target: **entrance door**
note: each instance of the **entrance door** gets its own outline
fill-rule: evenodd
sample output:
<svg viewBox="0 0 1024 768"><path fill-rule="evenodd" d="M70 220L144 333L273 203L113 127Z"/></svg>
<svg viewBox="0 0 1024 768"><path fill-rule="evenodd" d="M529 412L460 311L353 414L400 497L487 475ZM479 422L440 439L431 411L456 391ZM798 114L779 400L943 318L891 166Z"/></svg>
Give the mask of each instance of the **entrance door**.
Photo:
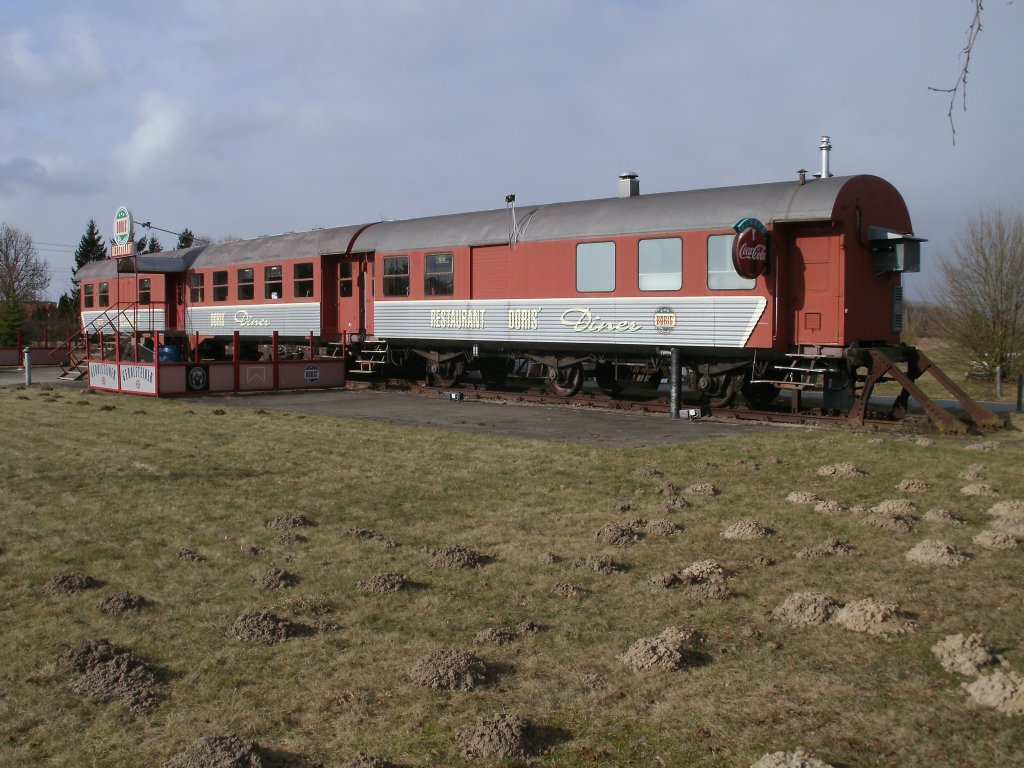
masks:
<svg viewBox="0 0 1024 768"><path fill-rule="evenodd" d="M185 307L185 274L167 274L165 282L166 291L165 300L165 329L170 330L184 329Z"/></svg>
<svg viewBox="0 0 1024 768"><path fill-rule="evenodd" d="M323 326L325 335L360 334L365 333L365 305L364 300L366 261L365 255L333 256L323 256Z"/></svg>
<svg viewBox="0 0 1024 768"><path fill-rule="evenodd" d="M788 273L788 291L792 308L793 334L795 343L806 345L827 345L841 343L841 303L839 299L841 270L839 240L832 232L816 234L797 235L794 240Z"/></svg>

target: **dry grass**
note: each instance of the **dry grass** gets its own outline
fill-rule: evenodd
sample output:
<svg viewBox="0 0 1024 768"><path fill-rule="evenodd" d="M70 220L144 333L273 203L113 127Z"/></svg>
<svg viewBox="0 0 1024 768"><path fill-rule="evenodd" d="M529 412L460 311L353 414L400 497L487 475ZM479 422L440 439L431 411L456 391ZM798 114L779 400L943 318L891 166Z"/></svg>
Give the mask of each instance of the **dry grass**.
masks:
<svg viewBox="0 0 1024 768"><path fill-rule="evenodd" d="M1013 671L1024 672L1024 615L1019 596L1022 549L988 551L971 541L988 523L992 498L963 496L959 472L981 461L1000 499L1024 498L1020 432L1002 432L993 451L977 452L978 438L919 444L907 439L777 428L743 440L722 439L655 449L571 446L355 422L32 387L0 389L4 436L0 450L0 589L5 642L0 645L0 765L160 765L201 735L232 734L261 743L296 766L341 765L361 751L404 766L465 764L455 734L506 710L543 727L550 751L534 760L544 765L745 766L767 752L804 747L823 761L845 765L1019 765L1024 746L1021 718L975 707L929 649L947 634L981 632ZM157 671L162 701L143 712L78 696L55 659L66 645L100 637L126 648ZM887 637L853 633L831 624L796 629L768 617L790 594L823 592L843 603L868 597L894 602L914 620L914 632ZM917 506L916 533L900 534L860 524L857 511L822 513L786 498L802 489L851 509L901 497L896 484L910 476L927 480L931 489L910 496ZM699 662L668 672L635 673L617 658L635 643L674 626L693 628L705 639ZM470 650L486 663L489 681L470 691L439 692L413 683L408 672L417 659L446 648ZM733 598L701 600L685 588L655 587L650 579L710 558L723 565ZM245 643L227 633L238 616L249 611L268 611L302 625L305 631L276 645ZM683 529L672 536L646 535L629 547L602 546L593 535L604 523L669 519ZM973 555L959 567L908 563L904 552L926 538L941 539ZM428 548L466 546L494 558L480 568L431 568ZM40 587L63 572L82 572L102 584L70 595L43 595ZM126 590L147 601L137 613L107 614L96 607L105 596ZM541 626L504 644L473 644L480 631L528 622ZM752 541L724 539L720 532L741 518L755 518L773 533ZM823 543L830 535L853 545L853 555L799 560L794 553ZM680 489L711 482L719 496L688 495L686 508L665 511L667 482ZM387 595L362 592L357 583L387 572L407 575L405 588ZM291 529L307 539L294 542L264 523L288 515L303 515L317 526ZM295 586L267 591L253 580L275 566L297 576ZM610 554L618 573L572 567L575 559ZM864 476L819 476L819 467L850 461ZM933 508L947 509L966 526L922 519ZM553 593L560 581L584 588L577 598ZM185 548L206 559L180 557Z"/></svg>

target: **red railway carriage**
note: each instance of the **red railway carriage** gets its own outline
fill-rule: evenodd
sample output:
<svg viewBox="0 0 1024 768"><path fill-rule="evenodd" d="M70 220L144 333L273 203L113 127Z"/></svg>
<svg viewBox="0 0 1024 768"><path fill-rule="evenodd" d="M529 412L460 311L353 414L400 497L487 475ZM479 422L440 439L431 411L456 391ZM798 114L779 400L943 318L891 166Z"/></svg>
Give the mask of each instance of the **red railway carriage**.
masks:
<svg viewBox="0 0 1024 768"><path fill-rule="evenodd" d="M203 344L202 354L219 354L236 331L254 347L275 332L284 339L346 343L354 367L400 366L416 372L421 364L434 382L449 387L467 370L478 369L485 380L497 383L511 372L542 373L556 392L573 395L588 374L612 392L628 380L659 381L668 353L674 350L687 370L691 385L715 402L726 403L741 387L750 401L765 401L789 384L797 388L822 375L827 398L849 399L853 350L897 346L902 322L901 271L918 269L918 246L904 201L890 183L873 176L850 176L638 196L630 182L621 197L375 223L202 246L180 251L88 264L80 270L83 325L94 330L106 325L156 334L155 343Z"/></svg>

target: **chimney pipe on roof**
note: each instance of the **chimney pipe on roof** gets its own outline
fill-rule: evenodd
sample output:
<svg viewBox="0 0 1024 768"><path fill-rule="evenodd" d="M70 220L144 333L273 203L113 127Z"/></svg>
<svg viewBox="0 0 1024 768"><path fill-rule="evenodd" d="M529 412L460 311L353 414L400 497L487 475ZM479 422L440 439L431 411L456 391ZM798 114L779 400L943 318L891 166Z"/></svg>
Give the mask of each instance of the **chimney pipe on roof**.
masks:
<svg viewBox="0 0 1024 768"><path fill-rule="evenodd" d="M833 175L829 169L829 153L832 147L829 141L830 137L826 135L821 137L821 141L819 147L821 151L821 160L822 164L820 177L824 179L831 177Z"/></svg>
<svg viewBox="0 0 1024 768"><path fill-rule="evenodd" d="M619 174L619 198L625 198L639 195L639 184L638 175L633 172L625 172Z"/></svg>

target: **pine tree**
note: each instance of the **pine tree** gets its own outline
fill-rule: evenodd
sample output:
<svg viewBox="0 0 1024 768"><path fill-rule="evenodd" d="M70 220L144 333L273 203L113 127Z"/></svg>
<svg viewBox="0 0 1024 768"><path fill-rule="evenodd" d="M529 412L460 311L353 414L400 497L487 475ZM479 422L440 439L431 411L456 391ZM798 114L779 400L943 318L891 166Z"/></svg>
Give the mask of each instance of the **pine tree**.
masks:
<svg viewBox="0 0 1024 768"><path fill-rule="evenodd" d="M194 244L195 238L194 234L186 227L179 235L178 241L176 245L176 249L183 249L190 248Z"/></svg>
<svg viewBox="0 0 1024 768"><path fill-rule="evenodd" d="M90 219L85 233L82 237L79 245L75 252L75 268L76 272L82 267L89 262L102 260L108 258L108 251L94 219ZM73 282L70 296L73 306L78 306L79 296L79 285Z"/></svg>
<svg viewBox="0 0 1024 768"><path fill-rule="evenodd" d="M136 242L136 254L157 253L163 251L163 247L155 236L151 236L148 238L144 236Z"/></svg>

